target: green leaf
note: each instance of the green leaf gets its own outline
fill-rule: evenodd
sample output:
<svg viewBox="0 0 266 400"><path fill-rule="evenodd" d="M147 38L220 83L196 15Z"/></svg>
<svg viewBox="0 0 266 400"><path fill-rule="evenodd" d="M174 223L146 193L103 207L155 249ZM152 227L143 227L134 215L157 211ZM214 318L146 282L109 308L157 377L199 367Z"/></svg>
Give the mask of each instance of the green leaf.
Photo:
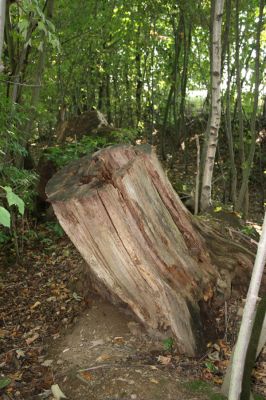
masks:
<svg viewBox="0 0 266 400"><path fill-rule="evenodd" d="M25 210L25 205L23 200L17 195L12 191L12 188L5 186L6 187L1 187L6 191L6 195L9 206L16 205L18 208L20 214L23 215Z"/></svg>
<svg viewBox="0 0 266 400"><path fill-rule="evenodd" d="M23 200L17 195L12 191L12 192L7 193L7 198L9 206L16 205L18 208L20 214L23 215L25 210L25 205Z"/></svg>
<svg viewBox="0 0 266 400"><path fill-rule="evenodd" d="M7 377L1 377L0 380L0 389L2 389L9 385L11 383L11 379Z"/></svg>
<svg viewBox="0 0 266 400"><path fill-rule="evenodd" d="M0 224L1 224L6 227L10 228L10 222L11 220L9 211L4 208L5 207L0 206Z"/></svg>
<svg viewBox="0 0 266 400"><path fill-rule="evenodd" d="M168 351L172 349L174 342L173 338L169 337L171 338L168 338L164 340L163 339L163 343L165 350L169 350Z"/></svg>
<svg viewBox="0 0 266 400"><path fill-rule="evenodd" d="M43 21L39 21L38 24L38 28L41 30L47 35L47 30Z"/></svg>
<svg viewBox="0 0 266 400"><path fill-rule="evenodd" d="M205 367L212 373L214 373L218 371L218 369L212 362L208 361L205 363Z"/></svg>

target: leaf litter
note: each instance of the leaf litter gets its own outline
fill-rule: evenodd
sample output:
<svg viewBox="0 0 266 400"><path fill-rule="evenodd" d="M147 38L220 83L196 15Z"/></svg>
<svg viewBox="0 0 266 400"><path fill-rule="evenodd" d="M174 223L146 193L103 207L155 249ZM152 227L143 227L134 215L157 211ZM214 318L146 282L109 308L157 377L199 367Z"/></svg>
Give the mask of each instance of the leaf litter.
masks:
<svg viewBox="0 0 266 400"><path fill-rule="evenodd" d="M64 368L64 360L54 357L49 353L55 342L62 340L77 322L77 318L85 313L93 303L95 296L84 284L84 263L80 256L66 237L61 238L53 237L52 246L37 240L26 243L23 257L19 265L15 263L15 255L11 247L0 256L1 265L0 274L0 286L2 293L0 301L0 395L7 399L71 398L65 390L68 386ZM232 346L235 342L241 315L239 311L243 305L241 301L233 300L222 307L217 315L216 336L221 339L209 342L205 355L198 360L178 355L170 337L168 346L164 342L155 350L150 348L147 341L143 336L142 329L136 321L126 322L128 336L123 332L118 332L112 337L92 337L88 344L88 348L91 353L96 352L93 365L87 369L80 370L76 367L76 377L82 382L91 385L101 381L100 390L104 390L103 384L106 370L110 371L108 378L112 384L119 374L120 384L127 383L131 387L137 385L136 373L154 386L161 382L162 371L174 372L175 379L201 379L220 385L229 362ZM266 395L266 353L264 349L253 372L254 388L262 394ZM51 231L41 224L38 229L43 236L51 237ZM109 345L121 355L115 363L111 352L106 351ZM71 352L71 347L65 346L60 354L66 355ZM86 338L81 336L80 346L86 346ZM135 372L134 379L130 379L129 369ZM130 395L137 399L137 394L133 393Z"/></svg>

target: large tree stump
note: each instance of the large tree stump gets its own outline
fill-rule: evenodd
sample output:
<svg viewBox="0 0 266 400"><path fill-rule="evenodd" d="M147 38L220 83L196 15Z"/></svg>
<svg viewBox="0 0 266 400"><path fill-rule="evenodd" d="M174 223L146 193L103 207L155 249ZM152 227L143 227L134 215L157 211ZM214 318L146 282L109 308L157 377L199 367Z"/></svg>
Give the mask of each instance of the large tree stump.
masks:
<svg viewBox="0 0 266 400"><path fill-rule="evenodd" d="M49 181L46 192L61 225L88 264L94 284L100 291L104 291L112 301L126 304L146 327L153 331L162 333L168 336L174 336L181 352L193 355L202 351L204 315L203 311L207 312L215 292L223 293L230 284L239 266L251 267L251 259L248 254L233 258L227 254L223 257L219 245L225 245L224 239L219 237L215 239L210 229L204 233L214 242L209 250L200 231L204 231L200 222L194 221L193 217L185 208L166 177L156 156L150 147L115 146L100 151L91 156L86 156L61 170ZM231 244L225 243L229 252ZM223 269L218 270L217 266L222 265ZM238 249L239 254L243 251Z"/></svg>

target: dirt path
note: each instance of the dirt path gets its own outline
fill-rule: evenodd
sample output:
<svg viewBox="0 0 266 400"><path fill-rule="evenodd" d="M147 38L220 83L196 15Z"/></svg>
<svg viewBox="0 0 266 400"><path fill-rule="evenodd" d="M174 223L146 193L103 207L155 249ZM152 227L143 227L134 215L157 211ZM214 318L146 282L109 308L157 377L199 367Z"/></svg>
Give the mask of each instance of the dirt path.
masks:
<svg viewBox="0 0 266 400"><path fill-rule="evenodd" d="M53 371L55 381L68 398L78 400L111 400L116 399L120 400L139 399L143 400L170 399L205 399L214 398L214 392L205 385L198 382L198 387L191 387L182 368L174 365L179 357L166 353L162 343L146 335L142 330L139 324L110 304L98 298L93 303L90 309L80 317L72 332L67 334L63 339L57 339L49 351L47 364L53 360L51 367ZM216 399L221 398L216 394ZM189 376L189 365L187 371Z"/></svg>

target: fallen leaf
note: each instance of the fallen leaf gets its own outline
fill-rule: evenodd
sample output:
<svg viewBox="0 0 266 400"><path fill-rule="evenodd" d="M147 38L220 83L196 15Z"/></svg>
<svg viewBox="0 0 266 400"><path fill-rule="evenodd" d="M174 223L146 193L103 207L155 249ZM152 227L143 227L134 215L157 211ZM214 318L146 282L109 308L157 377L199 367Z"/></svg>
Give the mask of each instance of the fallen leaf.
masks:
<svg viewBox="0 0 266 400"><path fill-rule="evenodd" d="M105 361L111 358L111 355L109 354L103 354L99 356L96 360L96 362L100 362Z"/></svg>
<svg viewBox="0 0 266 400"><path fill-rule="evenodd" d="M125 340L123 337L119 336L118 337L114 337L113 342L113 343L120 344L124 344Z"/></svg>
<svg viewBox="0 0 266 400"><path fill-rule="evenodd" d="M213 352L209 354L208 353L208 358L213 361L219 361L220 359L220 355L218 351L215 351Z"/></svg>
<svg viewBox="0 0 266 400"><path fill-rule="evenodd" d="M160 362L163 365L168 365L170 362L171 364L172 356L168 355L170 356L165 356L159 355L157 359L159 363Z"/></svg>
<svg viewBox="0 0 266 400"><path fill-rule="evenodd" d="M56 400L65 399L67 398L63 392L61 390L58 384L55 384L51 386L51 390L53 395Z"/></svg>
<svg viewBox="0 0 266 400"><path fill-rule="evenodd" d="M41 365L45 367L50 367L52 365L53 361L52 359L48 359L44 361Z"/></svg>
<svg viewBox="0 0 266 400"><path fill-rule="evenodd" d="M19 349L17 351L16 349L17 358L19 359L25 357L25 354L23 350Z"/></svg>
<svg viewBox="0 0 266 400"><path fill-rule="evenodd" d="M94 380L94 378L92 374L90 373L92 372L87 371L83 371L79 373L86 381L90 381Z"/></svg>
<svg viewBox="0 0 266 400"><path fill-rule="evenodd" d="M152 379L151 377L150 382L155 384L159 384L159 382L153 378Z"/></svg>
<svg viewBox="0 0 266 400"><path fill-rule="evenodd" d="M29 345L35 341L35 340L39 338L39 334L36 333L35 335L26 339L27 346L28 345Z"/></svg>
<svg viewBox="0 0 266 400"><path fill-rule="evenodd" d="M0 338L3 338L8 335L8 331L6 330L0 329Z"/></svg>
<svg viewBox="0 0 266 400"><path fill-rule="evenodd" d="M39 301L38 301L34 303L35 304L31 306L30 309L33 310L39 306L40 304L41 306L41 302Z"/></svg>

